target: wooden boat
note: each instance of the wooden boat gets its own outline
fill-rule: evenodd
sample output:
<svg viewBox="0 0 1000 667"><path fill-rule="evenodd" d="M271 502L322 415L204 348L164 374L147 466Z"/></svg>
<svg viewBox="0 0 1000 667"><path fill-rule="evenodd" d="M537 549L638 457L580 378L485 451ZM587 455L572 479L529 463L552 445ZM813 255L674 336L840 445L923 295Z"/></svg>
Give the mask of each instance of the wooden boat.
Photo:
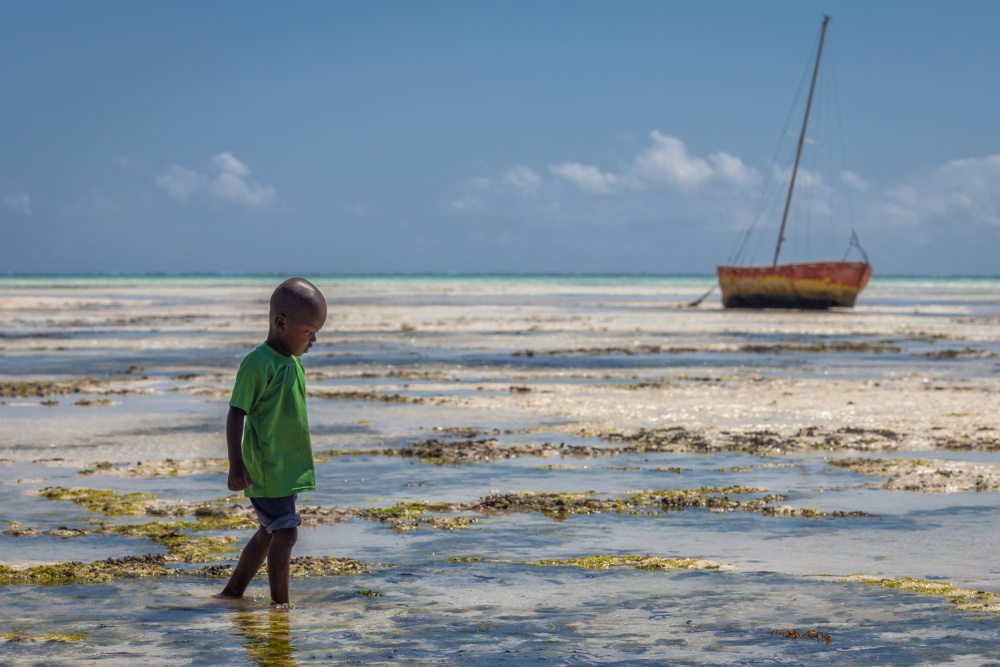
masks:
<svg viewBox="0 0 1000 667"><path fill-rule="evenodd" d="M825 262L785 264L766 267L744 267L718 266L717 270L724 306L728 308L768 308L823 309L834 307L852 307L857 296L868 283L872 272L870 265L865 262L830 261Z"/></svg>
<svg viewBox="0 0 1000 667"><path fill-rule="evenodd" d="M864 262L831 261L785 264L777 264L782 244L806 132L829 17L825 16L823 22L813 74L791 177L772 265L755 267L717 266L717 273L724 306L728 308L767 308L822 309L833 307L853 307L856 298L868 283L872 272L866 256ZM860 248L856 235L852 232L851 244Z"/></svg>

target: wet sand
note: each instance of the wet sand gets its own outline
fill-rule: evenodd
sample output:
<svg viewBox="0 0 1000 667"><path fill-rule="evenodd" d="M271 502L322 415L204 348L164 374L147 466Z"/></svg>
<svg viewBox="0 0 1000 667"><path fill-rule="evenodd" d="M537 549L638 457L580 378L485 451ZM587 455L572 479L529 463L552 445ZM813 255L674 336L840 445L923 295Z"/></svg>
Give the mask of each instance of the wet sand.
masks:
<svg viewBox="0 0 1000 667"><path fill-rule="evenodd" d="M169 647L190 664L211 663L213 652L260 665L326 661L605 664L686 660L699 665L751 660L782 664L840 661L922 662L943 655L979 664L1000 634L997 613L1000 486L1000 298L993 282L876 281L853 312L724 311L716 302L685 308L705 287L695 279L316 279L330 302L330 320L305 358L318 486L300 499L306 521L295 554L308 558L291 591L303 608L274 621L266 605L266 583L254 584L252 599L227 605L210 601L253 523L246 503L225 490L224 414L238 360L263 339L271 279L18 279L0 282L0 497L6 509L0 544L0 595L24 615L0 628L15 665L39 649L52 660L151 661ZM169 632L207 632L198 648L173 644ZM352 570L327 569L331 557L361 564ZM659 562L704 564L698 567L638 567ZM107 607L128 623L107 623Z"/></svg>

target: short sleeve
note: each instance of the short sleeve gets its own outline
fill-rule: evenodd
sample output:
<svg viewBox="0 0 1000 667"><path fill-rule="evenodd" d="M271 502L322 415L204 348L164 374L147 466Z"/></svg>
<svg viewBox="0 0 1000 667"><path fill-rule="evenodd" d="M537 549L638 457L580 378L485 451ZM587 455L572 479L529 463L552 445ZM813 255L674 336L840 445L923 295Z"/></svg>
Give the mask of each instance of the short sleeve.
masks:
<svg viewBox="0 0 1000 667"><path fill-rule="evenodd" d="M249 365L246 359L239 369L230 400L229 405L240 409L249 414L259 398L265 386L263 379L259 371Z"/></svg>

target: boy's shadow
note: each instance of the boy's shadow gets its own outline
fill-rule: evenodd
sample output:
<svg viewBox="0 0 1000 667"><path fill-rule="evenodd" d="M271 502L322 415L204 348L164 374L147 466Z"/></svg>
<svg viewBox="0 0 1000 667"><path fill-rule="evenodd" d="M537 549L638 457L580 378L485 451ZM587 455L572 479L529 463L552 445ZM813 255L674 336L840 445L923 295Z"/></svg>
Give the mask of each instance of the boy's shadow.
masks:
<svg viewBox="0 0 1000 667"><path fill-rule="evenodd" d="M297 650L292 644L290 634L290 615L287 611L270 610L262 613L241 613L234 616L235 635L243 638L249 664L260 667L294 667L298 664L293 657Z"/></svg>

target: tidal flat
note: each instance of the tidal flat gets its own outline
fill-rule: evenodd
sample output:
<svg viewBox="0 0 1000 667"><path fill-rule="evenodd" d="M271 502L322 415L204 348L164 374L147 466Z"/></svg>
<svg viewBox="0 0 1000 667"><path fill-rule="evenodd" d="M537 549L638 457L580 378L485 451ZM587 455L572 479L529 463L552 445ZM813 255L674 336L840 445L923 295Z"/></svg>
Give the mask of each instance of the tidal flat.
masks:
<svg viewBox="0 0 1000 667"><path fill-rule="evenodd" d="M266 578L258 578L243 601L214 600L255 523L248 501L226 490L224 424L229 393L240 359L265 338L267 298L279 277L6 277L0 277L0 518L0 665L73 665L92 660L112 665L499 664L592 665L669 664L996 664L1000 617L1000 279L875 278L854 309L823 312L725 311L716 299L688 308L711 277L524 276L310 277L329 300L330 316L317 344L304 358L318 489L298 498L304 521L293 556L292 611L269 607Z"/></svg>

